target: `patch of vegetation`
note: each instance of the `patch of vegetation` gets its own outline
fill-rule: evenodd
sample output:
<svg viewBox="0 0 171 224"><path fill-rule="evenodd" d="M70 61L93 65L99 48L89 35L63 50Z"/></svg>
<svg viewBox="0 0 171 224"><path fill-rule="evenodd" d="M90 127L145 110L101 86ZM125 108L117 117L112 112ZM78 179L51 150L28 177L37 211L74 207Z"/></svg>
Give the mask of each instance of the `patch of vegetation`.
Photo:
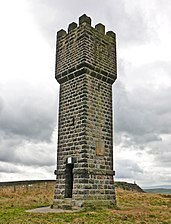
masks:
<svg viewBox="0 0 171 224"><path fill-rule="evenodd" d="M125 190L137 192L144 192L144 190L139 187L141 186L138 186L135 182L134 184L125 182L115 182L115 186L116 188L120 188Z"/></svg>
<svg viewBox="0 0 171 224"><path fill-rule="evenodd" d="M171 198L166 195L163 198L163 195L147 193L146 194L142 193L124 190L118 187L116 191L117 195L117 203L118 209L108 209L84 211L79 212L75 213L58 213L60 214L53 213L45 214L27 213L26 210L38 207L48 206L52 204L54 189L54 183L49 183L47 184L41 183L37 184L32 184L28 186L23 185L12 187L13 186L3 187L0 188L0 224L56 224L54 223L61 224L73 223L76 224L109 224L113 223L120 224L134 224L132 223L141 224L151 223L156 224L171 224L171 218L170 214L171 210Z"/></svg>

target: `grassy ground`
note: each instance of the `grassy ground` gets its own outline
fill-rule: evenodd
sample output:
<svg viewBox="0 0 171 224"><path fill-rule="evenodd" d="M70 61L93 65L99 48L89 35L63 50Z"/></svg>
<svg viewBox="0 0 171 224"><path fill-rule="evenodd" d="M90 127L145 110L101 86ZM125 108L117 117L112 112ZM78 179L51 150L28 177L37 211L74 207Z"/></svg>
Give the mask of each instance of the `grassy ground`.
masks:
<svg viewBox="0 0 171 224"><path fill-rule="evenodd" d="M132 223L141 224L151 223L156 224L171 224L171 196L167 195L162 195L147 193L137 193L123 190L118 188L117 191L117 201L118 209L114 210L110 209L97 211L86 211L77 213L61 214L40 214L26 213L25 210L37 207L49 206L52 202L54 188L53 184L41 184L37 185L24 187L22 186L14 188L15 187L6 187L0 188L0 223L7 224L48 224L52 223L65 224L69 223L82 224L96 224L94 223L109 224L113 223L120 224L134 224Z"/></svg>

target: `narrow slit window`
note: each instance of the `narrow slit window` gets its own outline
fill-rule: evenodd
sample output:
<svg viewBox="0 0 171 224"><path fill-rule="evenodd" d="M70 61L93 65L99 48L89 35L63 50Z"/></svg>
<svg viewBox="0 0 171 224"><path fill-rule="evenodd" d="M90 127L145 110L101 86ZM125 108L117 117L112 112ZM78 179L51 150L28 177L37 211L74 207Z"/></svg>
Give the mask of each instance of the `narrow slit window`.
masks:
<svg viewBox="0 0 171 224"><path fill-rule="evenodd" d="M100 91L101 84L99 82L98 85L98 91Z"/></svg>
<svg viewBox="0 0 171 224"><path fill-rule="evenodd" d="M74 127L75 123L75 118L73 116L72 120L72 124Z"/></svg>

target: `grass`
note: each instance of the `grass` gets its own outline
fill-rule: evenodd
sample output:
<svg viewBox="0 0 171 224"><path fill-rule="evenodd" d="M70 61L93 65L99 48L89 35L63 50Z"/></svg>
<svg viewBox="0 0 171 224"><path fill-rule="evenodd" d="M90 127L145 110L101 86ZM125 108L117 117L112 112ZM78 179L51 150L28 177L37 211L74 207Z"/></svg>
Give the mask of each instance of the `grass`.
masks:
<svg viewBox="0 0 171 224"><path fill-rule="evenodd" d="M40 214L26 213L25 210L34 208L39 207L48 206L52 204L53 195L54 189L54 184L50 183L46 185L42 183L38 185L34 184L34 185L28 187L18 186L16 188L12 187L6 187L0 188L0 223L7 224L48 224L52 223L63 224L73 223L78 224L93 224L97 223L102 224L109 224L113 223L120 224L133 224L131 223L142 224L150 223L157 224L171 224L171 195L164 195L148 193L139 193L123 190L117 187L117 202L118 208L117 210L111 209L102 210L98 211L87 211L76 213L57 214L53 213L45 214Z"/></svg>

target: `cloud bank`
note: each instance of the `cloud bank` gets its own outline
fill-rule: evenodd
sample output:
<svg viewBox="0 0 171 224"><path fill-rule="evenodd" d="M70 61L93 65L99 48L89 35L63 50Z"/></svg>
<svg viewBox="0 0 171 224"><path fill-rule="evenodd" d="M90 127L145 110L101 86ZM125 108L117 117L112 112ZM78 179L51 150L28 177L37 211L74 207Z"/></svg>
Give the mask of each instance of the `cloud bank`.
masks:
<svg viewBox="0 0 171 224"><path fill-rule="evenodd" d="M93 26L100 22L106 25L106 30L114 30L117 35L118 79L114 85L114 119L115 159L116 179L133 182L135 180L143 186L157 184L171 183L171 158L170 148L171 138L171 108L170 104L171 92L171 68L170 57L171 46L170 42L171 20L170 10L171 6L168 0L161 1L157 0L148 1L144 0L137 1L115 0L101 1L103 0L85 1L81 2L77 0L72 1L40 0L19 0L11 5L13 9L9 12L13 19L9 18L3 11L9 9L8 4L4 2L1 8L1 21L5 21L5 23L0 22L2 29L2 37L0 58L3 62L0 71L2 78L0 82L0 176L1 180L54 178L53 173L56 161L57 121L58 95L59 87L54 78L55 52L55 46L56 32L60 29L67 29L68 24L73 21L78 22L78 17L85 13L92 18ZM11 31L13 35L13 42L11 42Z"/></svg>

